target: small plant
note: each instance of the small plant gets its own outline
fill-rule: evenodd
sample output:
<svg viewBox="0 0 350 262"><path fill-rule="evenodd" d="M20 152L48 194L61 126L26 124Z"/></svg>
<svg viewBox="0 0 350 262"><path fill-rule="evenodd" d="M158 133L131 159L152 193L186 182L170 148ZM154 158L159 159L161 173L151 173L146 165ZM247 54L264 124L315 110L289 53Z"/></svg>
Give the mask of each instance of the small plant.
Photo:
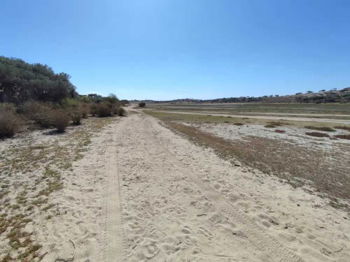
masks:
<svg viewBox="0 0 350 262"><path fill-rule="evenodd" d="M332 132L336 131L336 130L330 127L326 127L310 126L305 126L305 128L313 130L322 131L328 132Z"/></svg>
<svg viewBox="0 0 350 262"><path fill-rule="evenodd" d="M239 123L234 123L234 125L239 126L243 126L245 124L241 123L237 122Z"/></svg>
<svg viewBox="0 0 350 262"><path fill-rule="evenodd" d="M14 112L1 109L0 112L0 138L13 137L15 133L19 130L23 123L22 119L15 113Z"/></svg>
<svg viewBox="0 0 350 262"><path fill-rule="evenodd" d="M285 133L287 131L283 130L277 129L274 131L277 133Z"/></svg>
<svg viewBox="0 0 350 262"><path fill-rule="evenodd" d="M334 137L341 139L345 139L350 140L350 135L335 135Z"/></svg>
<svg viewBox="0 0 350 262"><path fill-rule="evenodd" d="M306 132L306 135L317 137L329 137L329 135L325 133L315 132Z"/></svg>
<svg viewBox="0 0 350 262"><path fill-rule="evenodd" d="M147 105L146 104L145 102L141 102L137 105L141 108L143 108Z"/></svg>
<svg viewBox="0 0 350 262"><path fill-rule="evenodd" d="M58 110L56 110L51 113L52 121L53 126L57 129L57 132L61 133L65 132L66 127L69 125L70 118L69 117L65 112Z"/></svg>

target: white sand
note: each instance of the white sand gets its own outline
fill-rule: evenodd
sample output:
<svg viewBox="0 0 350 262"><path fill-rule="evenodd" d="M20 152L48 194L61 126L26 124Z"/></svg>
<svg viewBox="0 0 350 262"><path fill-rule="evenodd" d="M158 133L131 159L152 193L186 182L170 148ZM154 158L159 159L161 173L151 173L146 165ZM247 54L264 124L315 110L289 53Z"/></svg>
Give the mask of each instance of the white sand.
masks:
<svg viewBox="0 0 350 262"><path fill-rule="evenodd" d="M164 127L154 118L141 114L133 114L126 118L116 121L93 138L85 157L73 165L73 174L65 177L63 189L52 194L51 199L57 204L58 214L50 220L36 221L33 226L34 237L44 246L42 252L48 252L43 261L236 261L329 261L348 262L350 257L350 216L344 212L330 207L327 200L292 187L276 178L265 175L255 170L234 166L220 158L210 150L195 145Z"/></svg>

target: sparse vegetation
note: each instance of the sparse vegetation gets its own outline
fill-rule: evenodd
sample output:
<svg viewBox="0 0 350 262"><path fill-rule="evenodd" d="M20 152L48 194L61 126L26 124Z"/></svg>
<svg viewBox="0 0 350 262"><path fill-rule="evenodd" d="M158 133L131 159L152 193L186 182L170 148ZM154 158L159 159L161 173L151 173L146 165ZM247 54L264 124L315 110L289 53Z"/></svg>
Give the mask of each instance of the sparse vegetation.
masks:
<svg viewBox="0 0 350 262"><path fill-rule="evenodd" d="M278 133L286 133L286 131L284 130L276 129L275 132Z"/></svg>
<svg viewBox="0 0 350 262"><path fill-rule="evenodd" d="M320 126L305 126L305 128L313 130L321 131L330 132L335 132L336 130L330 127Z"/></svg>
<svg viewBox="0 0 350 262"><path fill-rule="evenodd" d="M306 132L305 134L309 136L318 137L327 137L329 138L330 136L328 134L319 132Z"/></svg>
<svg viewBox="0 0 350 262"><path fill-rule="evenodd" d="M335 126L334 128L348 131L350 132L350 126Z"/></svg>
<svg viewBox="0 0 350 262"><path fill-rule="evenodd" d="M341 139L345 139L350 140L350 134L348 135L335 135L334 137Z"/></svg>

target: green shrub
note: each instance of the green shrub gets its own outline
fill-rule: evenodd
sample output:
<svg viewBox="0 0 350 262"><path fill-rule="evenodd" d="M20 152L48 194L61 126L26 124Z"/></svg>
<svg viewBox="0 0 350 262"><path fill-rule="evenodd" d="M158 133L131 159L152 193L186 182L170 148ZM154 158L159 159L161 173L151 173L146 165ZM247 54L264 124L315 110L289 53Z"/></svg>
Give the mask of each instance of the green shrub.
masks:
<svg viewBox="0 0 350 262"><path fill-rule="evenodd" d="M14 135L19 129L23 124L23 122L21 118L14 112L10 110L7 110L1 107L0 112L0 138L13 137Z"/></svg>
<svg viewBox="0 0 350 262"><path fill-rule="evenodd" d="M57 132L62 133L64 132L66 128L69 124L70 120L70 118L68 114L61 110L55 110L50 113L52 124L57 130Z"/></svg>
<svg viewBox="0 0 350 262"><path fill-rule="evenodd" d="M140 102L138 105L139 107L144 108L146 105L146 103L144 102Z"/></svg>

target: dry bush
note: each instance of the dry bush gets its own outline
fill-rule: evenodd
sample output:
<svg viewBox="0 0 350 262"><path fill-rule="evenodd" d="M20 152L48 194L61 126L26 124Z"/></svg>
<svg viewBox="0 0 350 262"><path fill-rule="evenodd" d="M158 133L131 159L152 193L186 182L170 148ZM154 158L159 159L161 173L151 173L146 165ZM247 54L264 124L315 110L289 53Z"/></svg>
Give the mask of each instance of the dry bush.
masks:
<svg viewBox="0 0 350 262"><path fill-rule="evenodd" d="M89 111L92 116L96 116L97 114L98 108L98 104L94 103L90 105L92 106L89 107Z"/></svg>
<svg viewBox="0 0 350 262"><path fill-rule="evenodd" d="M97 107L96 113L98 117L105 117L112 116L112 110L109 104L105 103L100 103L96 105Z"/></svg>
<svg viewBox="0 0 350 262"><path fill-rule="evenodd" d="M72 121L74 125L80 125L81 123L82 114L80 110L73 110L70 114Z"/></svg>
<svg viewBox="0 0 350 262"><path fill-rule="evenodd" d="M277 129L274 131L277 133L285 133L287 131L283 130Z"/></svg>
<svg viewBox="0 0 350 262"><path fill-rule="evenodd" d="M345 139L350 140L350 135L335 135L334 137L341 139Z"/></svg>
<svg viewBox="0 0 350 262"><path fill-rule="evenodd" d="M34 121L36 123L41 127L44 128L48 128L52 126L53 125L51 119L52 119L51 115L53 111L52 107L48 104L37 102L26 102L21 108L21 110L25 116L29 119Z"/></svg>
<svg viewBox="0 0 350 262"><path fill-rule="evenodd" d="M326 127L310 126L305 126L305 128L313 130L323 131L328 132L332 132L336 131L336 130L330 127Z"/></svg>
<svg viewBox="0 0 350 262"><path fill-rule="evenodd" d="M82 118L87 118L90 111L90 105L87 103L83 103L80 105L80 109Z"/></svg>
<svg viewBox="0 0 350 262"><path fill-rule="evenodd" d="M120 116L126 116L127 113L125 109L121 107L119 109L118 107L117 115Z"/></svg>
<svg viewBox="0 0 350 262"><path fill-rule="evenodd" d="M350 131L350 127L346 126L336 126L333 128L345 130L347 131Z"/></svg>
<svg viewBox="0 0 350 262"><path fill-rule="evenodd" d="M15 133L19 130L23 123L22 119L14 112L11 110L9 110L2 108L0 110L0 138L13 137Z"/></svg>
<svg viewBox="0 0 350 262"><path fill-rule="evenodd" d="M327 134L318 132L306 132L305 134L310 136L317 137L331 137Z"/></svg>
<svg viewBox="0 0 350 262"><path fill-rule="evenodd" d="M68 125L69 125L70 119L69 115L63 111L59 110L55 110L50 113L50 115L52 124L57 130L57 132L62 133L63 133Z"/></svg>
<svg viewBox="0 0 350 262"><path fill-rule="evenodd" d="M245 124L241 123L234 123L234 125L239 126L243 126Z"/></svg>

